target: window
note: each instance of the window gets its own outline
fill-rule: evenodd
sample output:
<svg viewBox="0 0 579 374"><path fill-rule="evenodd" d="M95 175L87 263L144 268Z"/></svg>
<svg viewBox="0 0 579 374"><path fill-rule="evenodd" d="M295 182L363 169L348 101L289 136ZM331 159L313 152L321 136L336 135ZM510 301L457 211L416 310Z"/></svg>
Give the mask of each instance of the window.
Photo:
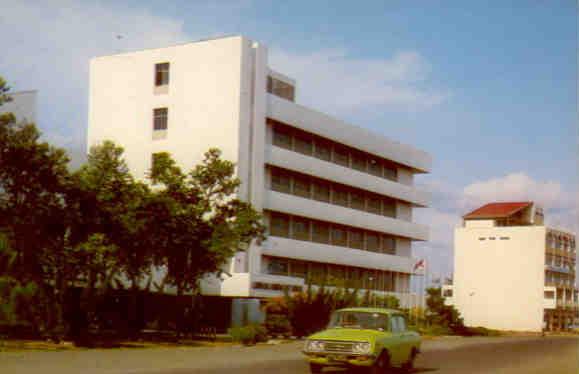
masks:
<svg viewBox="0 0 579 374"><path fill-rule="evenodd" d="M290 263L290 276L305 278L307 275L308 270L308 266L306 262L301 261L297 260L292 260Z"/></svg>
<svg viewBox="0 0 579 374"><path fill-rule="evenodd" d="M555 295L554 291L544 291L544 298L547 299L554 299L555 297Z"/></svg>
<svg viewBox="0 0 579 374"><path fill-rule="evenodd" d="M169 83L169 70L170 64L168 63L157 63L159 64L155 64L155 86L159 86L168 85Z"/></svg>
<svg viewBox="0 0 579 374"><path fill-rule="evenodd" d="M453 295L453 290L451 289L445 289L443 292L443 297L452 297Z"/></svg>
<svg viewBox="0 0 579 374"><path fill-rule="evenodd" d="M378 234L374 233L367 233L366 236L366 249L369 251L376 252L380 252L381 248L380 247L380 237Z"/></svg>
<svg viewBox="0 0 579 374"><path fill-rule="evenodd" d="M396 318L398 318L398 325L400 332L405 332L406 330L406 323L405 318L401 316L397 316Z"/></svg>
<svg viewBox="0 0 579 374"><path fill-rule="evenodd" d="M316 181L313 183L314 193L314 199L320 201L326 202L330 202L330 187L329 183L321 181Z"/></svg>
<svg viewBox="0 0 579 374"><path fill-rule="evenodd" d="M484 237L479 237L478 239L479 241L483 241L487 239Z"/></svg>
<svg viewBox="0 0 579 374"><path fill-rule="evenodd" d="M310 190L310 183L309 178L301 176L294 176L293 181L293 194L297 196L308 198L310 198L311 195Z"/></svg>
<svg viewBox="0 0 579 374"><path fill-rule="evenodd" d="M352 168L357 170L359 171L366 172L366 159L365 155L359 152L353 152L351 153L352 159Z"/></svg>
<svg viewBox="0 0 579 374"><path fill-rule="evenodd" d="M351 191L350 194L350 207L356 209L361 210L365 210L365 197L363 193L355 191Z"/></svg>
<svg viewBox="0 0 579 374"><path fill-rule="evenodd" d="M362 231L360 230L352 229L350 230L349 231L349 247L359 249L363 249L364 245L364 242L363 238L364 236Z"/></svg>
<svg viewBox="0 0 579 374"><path fill-rule="evenodd" d="M384 165L383 172L383 177L389 180L393 181L397 181L397 169L395 166L391 165Z"/></svg>
<svg viewBox="0 0 579 374"><path fill-rule="evenodd" d="M156 108L153 112L153 127L155 131L160 130L167 130L168 126L168 108Z"/></svg>
<svg viewBox="0 0 579 374"><path fill-rule="evenodd" d="M305 134L299 133L294 136L294 150L297 152L310 156L313 154L313 141L309 135Z"/></svg>
<svg viewBox="0 0 579 374"><path fill-rule="evenodd" d="M272 190L284 193L291 193L291 183L290 176L280 169L274 168L271 175L272 179Z"/></svg>
<svg viewBox="0 0 579 374"><path fill-rule="evenodd" d="M292 138L290 130L284 126L276 125L274 127L273 140L273 144L280 147L291 150L292 148Z"/></svg>
<svg viewBox="0 0 579 374"><path fill-rule="evenodd" d="M369 195L367 203L366 210L371 213L381 215L382 213L381 204L382 206L382 200L380 196L374 195Z"/></svg>
<svg viewBox="0 0 579 374"><path fill-rule="evenodd" d="M268 76L267 79L267 92L290 101L294 101L295 93L295 89L292 85L275 78Z"/></svg>
<svg viewBox="0 0 579 374"><path fill-rule="evenodd" d="M312 225L312 240L319 243L328 244L330 243L330 225L326 223L314 221Z"/></svg>
<svg viewBox="0 0 579 374"><path fill-rule="evenodd" d="M345 206L343 207L348 207L348 191L345 187L337 186L333 189L332 194L332 203L338 205Z"/></svg>
<svg viewBox="0 0 579 374"><path fill-rule="evenodd" d="M292 222L292 238L299 240L310 240L309 229L309 221L303 218L293 217Z"/></svg>
<svg viewBox="0 0 579 374"><path fill-rule="evenodd" d="M270 258L270 260L267 267L268 273L274 275L288 275L288 264L287 260L278 258Z"/></svg>
<svg viewBox="0 0 579 374"><path fill-rule="evenodd" d="M333 162L337 164L342 166L349 167L349 153L347 148L339 145L335 145L333 148Z"/></svg>
<svg viewBox="0 0 579 374"><path fill-rule="evenodd" d="M383 176L382 165L380 161L376 159L370 159L368 163L368 169L369 173L376 176L381 177Z"/></svg>
<svg viewBox="0 0 579 374"><path fill-rule="evenodd" d="M336 226L332 226L331 240L331 244L333 245L340 246L347 246L347 230L342 227Z"/></svg>
<svg viewBox="0 0 579 374"><path fill-rule="evenodd" d="M271 214L270 234L273 236L285 237L289 237L289 216L277 214Z"/></svg>
<svg viewBox="0 0 579 374"><path fill-rule="evenodd" d="M310 270L310 276L308 280L309 281L320 284L320 283L324 282L326 275L326 266L325 264L317 263L311 263Z"/></svg>
<svg viewBox="0 0 579 374"><path fill-rule="evenodd" d="M394 200L390 199L383 199L383 215L389 217L395 218L396 216L396 203Z"/></svg>
<svg viewBox="0 0 579 374"><path fill-rule="evenodd" d="M396 252L396 243L395 238L390 236L384 235L382 239L382 244L383 242L382 249L382 253L391 254L395 254Z"/></svg>
<svg viewBox="0 0 579 374"><path fill-rule="evenodd" d="M320 140L316 139L315 144L315 151L314 156L322 160L329 161L331 161L331 144L328 142L320 139Z"/></svg>

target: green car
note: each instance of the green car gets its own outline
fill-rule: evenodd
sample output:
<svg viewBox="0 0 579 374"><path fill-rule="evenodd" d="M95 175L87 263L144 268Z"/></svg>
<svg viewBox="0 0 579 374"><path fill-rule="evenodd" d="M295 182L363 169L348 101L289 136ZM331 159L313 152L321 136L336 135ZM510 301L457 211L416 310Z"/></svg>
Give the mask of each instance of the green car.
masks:
<svg viewBox="0 0 579 374"><path fill-rule="evenodd" d="M307 338L303 351L307 358L312 373L319 373L325 366L344 367L366 371L374 374L385 373L387 369L394 366L409 370L413 368L415 359L420 350L421 339L418 333L407 330L405 317L400 311L381 308L347 308L335 311L332 315L328 328Z"/></svg>

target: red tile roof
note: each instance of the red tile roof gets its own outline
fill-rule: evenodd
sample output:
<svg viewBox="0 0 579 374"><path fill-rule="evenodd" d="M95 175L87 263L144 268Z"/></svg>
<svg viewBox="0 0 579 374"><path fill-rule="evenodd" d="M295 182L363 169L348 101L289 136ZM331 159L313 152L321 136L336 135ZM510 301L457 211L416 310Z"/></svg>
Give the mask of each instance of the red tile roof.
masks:
<svg viewBox="0 0 579 374"><path fill-rule="evenodd" d="M533 203L531 202L501 202L499 203L490 203L483 206L463 216L464 219L482 219L501 218L508 217L529 206Z"/></svg>

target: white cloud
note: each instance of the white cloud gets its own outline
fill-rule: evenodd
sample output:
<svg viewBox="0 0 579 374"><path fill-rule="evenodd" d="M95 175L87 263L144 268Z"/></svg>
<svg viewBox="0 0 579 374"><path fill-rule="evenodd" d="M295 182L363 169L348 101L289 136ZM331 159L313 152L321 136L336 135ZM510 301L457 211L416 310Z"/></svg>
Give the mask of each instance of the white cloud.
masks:
<svg viewBox="0 0 579 374"><path fill-rule="evenodd" d="M88 98L88 69L89 59L95 56L129 50L176 43L188 39L183 30L183 22L154 15L149 10L132 8L116 3L106 5L69 0L57 0L42 2L19 1L4 5L0 14L0 32L5 35L3 48L7 51L6 58L0 59L0 72L15 89L38 89L38 123L46 138L60 146L67 147L77 161L84 151Z"/></svg>
<svg viewBox="0 0 579 374"><path fill-rule="evenodd" d="M422 84L427 78L431 69L426 60L416 51L399 51L390 58L359 58L351 56L343 49L329 49L308 53L290 52L273 48L270 54L270 65L275 69L297 79L297 95L300 102L331 113L347 114L360 110L366 110L378 107L392 109L421 110L440 104L449 97L449 93L423 88Z"/></svg>
<svg viewBox="0 0 579 374"><path fill-rule="evenodd" d="M420 186L432 192L433 200L431 208L416 210L415 217L416 221L429 226L431 233L429 242L414 244L415 256L420 257L425 257L431 265L432 272L439 274L448 274L452 271L453 251L453 236L454 228L461 224L461 217L470 211L489 202L506 201L533 201L541 205L545 209L546 225L571 231L575 233L579 232L579 193L566 191L559 182L535 180L521 171L482 181L478 181L461 188L436 180L427 181Z"/></svg>

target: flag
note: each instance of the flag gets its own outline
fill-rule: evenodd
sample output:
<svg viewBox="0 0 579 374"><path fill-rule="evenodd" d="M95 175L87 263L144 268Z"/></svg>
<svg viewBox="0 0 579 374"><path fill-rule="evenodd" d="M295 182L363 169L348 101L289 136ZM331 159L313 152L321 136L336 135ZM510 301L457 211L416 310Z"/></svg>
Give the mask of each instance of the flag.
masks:
<svg viewBox="0 0 579 374"><path fill-rule="evenodd" d="M425 261L424 259L420 259L414 266L413 268L413 272L416 272L418 270L424 270L425 268Z"/></svg>

